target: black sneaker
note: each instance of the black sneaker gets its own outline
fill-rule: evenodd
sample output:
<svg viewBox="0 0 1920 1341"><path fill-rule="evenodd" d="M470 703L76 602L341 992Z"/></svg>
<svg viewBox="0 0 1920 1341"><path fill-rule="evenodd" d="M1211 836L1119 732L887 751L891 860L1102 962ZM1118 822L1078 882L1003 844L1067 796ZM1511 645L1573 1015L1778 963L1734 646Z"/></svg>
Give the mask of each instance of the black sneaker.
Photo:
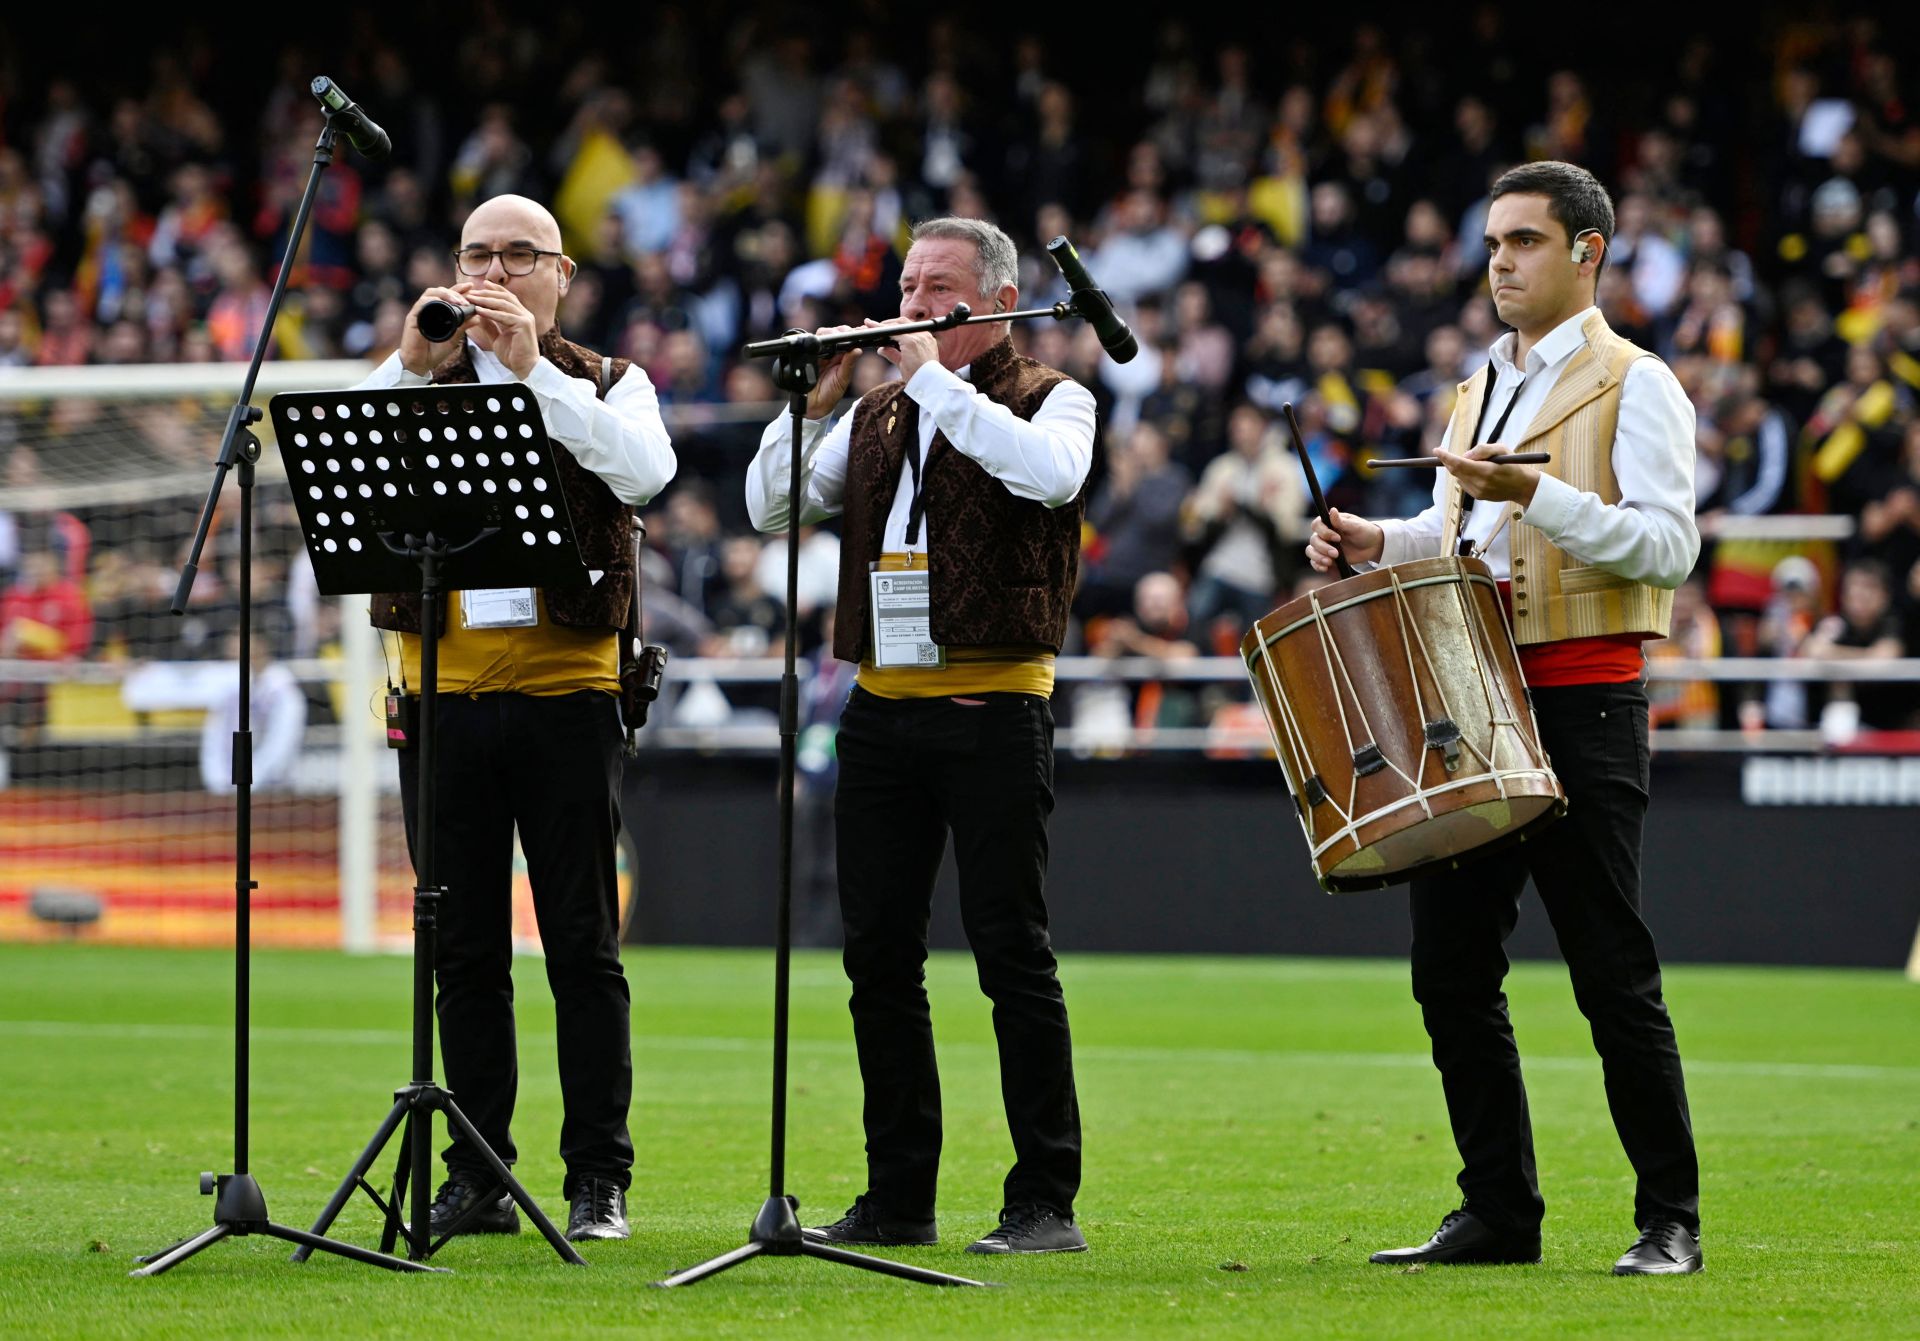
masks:
<svg viewBox="0 0 1920 1341"><path fill-rule="evenodd" d="M802 1229L803 1236L814 1242L843 1245L886 1246L923 1246L938 1243L937 1229L935 1220L893 1220L880 1213L866 1195L861 1195L841 1219L829 1225Z"/></svg>
<svg viewBox="0 0 1920 1341"><path fill-rule="evenodd" d="M586 1177L579 1181L570 1199L569 1221L565 1236L570 1241L627 1239L631 1233L626 1215L624 1190L614 1181L604 1178Z"/></svg>
<svg viewBox="0 0 1920 1341"><path fill-rule="evenodd" d="M966 1251L980 1254L1080 1252L1088 1250L1088 1244L1071 1215L1041 1205L1020 1205L1003 1209L999 1227L968 1246Z"/></svg>
<svg viewBox="0 0 1920 1341"><path fill-rule="evenodd" d="M452 1232L458 1234L519 1234L521 1227L516 1207L511 1197L501 1190L501 1185L490 1178L483 1183L473 1175L453 1170L440 1188L430 1208L429 1222L431 1236L437 1240Z"/></svg>

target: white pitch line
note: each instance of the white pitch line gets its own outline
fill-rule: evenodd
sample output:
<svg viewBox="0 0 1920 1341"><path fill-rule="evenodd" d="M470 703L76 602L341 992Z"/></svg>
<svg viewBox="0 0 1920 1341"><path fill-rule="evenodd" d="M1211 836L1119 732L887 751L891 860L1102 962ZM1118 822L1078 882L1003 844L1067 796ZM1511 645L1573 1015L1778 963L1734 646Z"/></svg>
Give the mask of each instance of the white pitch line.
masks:
<svg viewBox="0 0 1920 1341"><path fill-rule="evenodd" d="M1076 1044L1075 1057L1084 1062L1131 1064L1201 1063L1214 1065L1313 1066L1427 1070L1433 1064L1425 1054L1120 1046ZM0 1020L0 1036L126 1040L226 1041L232 1037L230 1026L23 1020ZM1834 1064L1683 1059L1688 1074L1781 1079L1840 1080L1920 1080L1920 1065ZM410 1043L410 1032L398 1030L346 1030L303 1027L256 1026L250 1034L255 1041L321 1046L402 1047ZM769 1049L768 1040L723 1037L635 1035L637 1050L701 1053L754 1053ZM1523 1056L1523 1068L1534 1071L1598 1073L1598 1057ZM801 1052L843 1054L851 1051L851 1040L791 1039L790 1049ZM947 1052L994 1052L990 1043L946 1042L940 1045Z"/></svg>

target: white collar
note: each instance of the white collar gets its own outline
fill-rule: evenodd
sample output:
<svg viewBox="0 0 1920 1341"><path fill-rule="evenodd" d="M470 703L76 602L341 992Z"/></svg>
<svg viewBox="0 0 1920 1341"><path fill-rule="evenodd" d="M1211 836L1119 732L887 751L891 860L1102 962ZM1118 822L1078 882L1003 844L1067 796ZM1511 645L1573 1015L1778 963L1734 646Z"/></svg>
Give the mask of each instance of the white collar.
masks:
<svg viewBox="0 0 1920 1341"><path fill-rule="evenodd" d="M1529 375L1561 364L1586 343L1584 324L1598 308L1590 306L1563 322L1534 344L1528 355L1526 371ZM1498 375L1503 375L1515 368L1511 355L1517 341L1517 333L1509 330L1490 347L1490 358Z"/></svg>

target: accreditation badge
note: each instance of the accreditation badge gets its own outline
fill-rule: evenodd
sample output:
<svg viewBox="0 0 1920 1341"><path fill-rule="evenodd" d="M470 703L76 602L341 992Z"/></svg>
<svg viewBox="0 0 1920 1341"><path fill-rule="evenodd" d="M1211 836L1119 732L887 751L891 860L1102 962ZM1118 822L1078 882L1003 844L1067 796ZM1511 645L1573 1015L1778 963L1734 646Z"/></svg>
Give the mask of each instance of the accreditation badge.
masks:
<svg viewBox="0 0 1920 1341"><path fill-rule="evenodd" d="M522 588L463 590L461 594L463 624L466 629L483 629L533 627L539 623L534 588Z"/></svg>
<svg viewBox="0 0 1920 1341"><path fill-rule="evenodd" d="M933 641L930 631L930 574L926 569L882 571L876 569L869 573L873 655L876 668L942 668L946 665L944 649Z"/></svg>

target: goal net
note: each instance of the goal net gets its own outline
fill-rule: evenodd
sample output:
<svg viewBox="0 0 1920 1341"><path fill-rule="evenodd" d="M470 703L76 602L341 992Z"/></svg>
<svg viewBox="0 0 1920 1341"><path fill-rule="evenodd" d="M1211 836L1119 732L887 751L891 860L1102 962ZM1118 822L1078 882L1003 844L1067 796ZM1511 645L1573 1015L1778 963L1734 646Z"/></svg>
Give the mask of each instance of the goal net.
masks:
<svg viewBox="0 0 1920 1341"><path fill-rule="evenodd" d="M238 486L228 478L183 618L168 609L207 492L222 431L245 375L241 364L0 370L0 938L226 945L234 938L236 816L230 774L238 695ZM254 488L251 871L254 944L372 949L408 941L412 885L394 765L381 732L385 650L365 620L365 597L318 594L269 420L256 427L265 445ZM253 402L263 408L275 392L345 387L366 374L361 362L292 362L265 366ZM516 879L515 937L528 949L538 945L524 871Z"/></svg>

